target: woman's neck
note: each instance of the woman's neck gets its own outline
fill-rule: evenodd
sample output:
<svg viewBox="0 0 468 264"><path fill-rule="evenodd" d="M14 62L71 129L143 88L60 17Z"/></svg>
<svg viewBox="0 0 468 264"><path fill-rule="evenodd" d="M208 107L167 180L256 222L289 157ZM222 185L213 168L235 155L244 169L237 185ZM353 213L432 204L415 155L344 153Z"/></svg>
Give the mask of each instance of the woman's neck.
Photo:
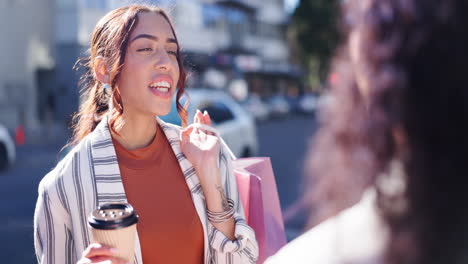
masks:
<svg viewBox="0 0 468 264"><path fill-rule="evenodd" d="M113 137L124 147L129 150L133 150L143 148L149 145L155 137L157 129L157 122L155 117L150 115L132 114L127 111L122 116L123 126L118 128L110 129ZM115 132L119 132L118 136Z"/></svg>

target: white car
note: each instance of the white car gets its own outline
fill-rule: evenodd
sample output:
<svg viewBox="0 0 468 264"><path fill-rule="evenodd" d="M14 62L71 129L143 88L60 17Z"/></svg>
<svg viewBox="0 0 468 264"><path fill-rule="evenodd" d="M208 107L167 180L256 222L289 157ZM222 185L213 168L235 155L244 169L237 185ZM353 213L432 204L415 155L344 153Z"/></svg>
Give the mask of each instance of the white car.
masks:
<svg viewBox="0 0 468 264"><path fill-rule="evenodd" d="M318 96L311 94L306 94L299 99L299 110L304 113L313 113L316 111L318 102Z"/></svg>
<svg viewBox="0 0 468 264"><path fill-rule="evenodd" d="M263 102L262 101L258 95L254 94L251 94L242 104L242 106L247 110L259 121L264 121L268 119L269 117L269 109L268 105Z"/></svg>
<svg viewBox="0 0 468 264"><path fill-rule="evenodd" d="M8 131L4 126L0 124L0 171L5 169L9 166L11 166L14 162L16 154L15 148L15 144Z"/></svg>
<svg viewBox="0 0 468 264"><path fill-rule="evenodd" d="M290 112L291 108L288 102L285 98L285 97L280 95L276 95L268 99L268 103L270 110L270 116L275 117L283 117L287 116Z"/></svg>
<svg viewBox="0 0 468 264"><path fill-rule="evenodd" d="M234 99L224 92L215 90L197 89L192 89L186 92L189 96L190 100L190 104L188 108L188 124L193 123L193 119L197 109L208 112L213 122L213 127L217 129L226 143L237 157L247 157L257 155L258 149L258 145L254 118L239 105ZM181 125L181 121L178 115L174 100L171 111L168 115L161 117L164 121L178 125Z"/></svg>

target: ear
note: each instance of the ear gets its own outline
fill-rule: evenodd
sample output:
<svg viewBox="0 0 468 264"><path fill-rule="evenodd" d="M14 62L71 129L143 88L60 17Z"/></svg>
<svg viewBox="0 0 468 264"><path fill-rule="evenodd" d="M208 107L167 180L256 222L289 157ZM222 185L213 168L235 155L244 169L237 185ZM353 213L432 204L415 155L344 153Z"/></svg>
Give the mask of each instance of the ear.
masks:
<svg viewBox="0 0 468 264"><path fill-rule="evenodd" d="M94 60L93 67L95 76L98 81L104 84L109 84L110 80L110 74L108 68L108 60L105 58L101 56L97 56Z"/></svg>

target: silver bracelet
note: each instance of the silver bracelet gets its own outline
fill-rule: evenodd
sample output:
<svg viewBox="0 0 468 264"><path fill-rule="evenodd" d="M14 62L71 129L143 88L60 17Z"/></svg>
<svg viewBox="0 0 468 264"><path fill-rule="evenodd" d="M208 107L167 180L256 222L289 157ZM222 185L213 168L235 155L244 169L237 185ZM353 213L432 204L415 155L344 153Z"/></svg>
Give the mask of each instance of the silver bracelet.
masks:
<svg viewBox="0 0 468 264"><path fill-rule="evenodd" d="M234 215L234 201L230 199L227 200L229 206L229 210L228 210L221 212L213 212L207 209L207 212L208 220L213 223L223 223L229 221Z"/></svg>

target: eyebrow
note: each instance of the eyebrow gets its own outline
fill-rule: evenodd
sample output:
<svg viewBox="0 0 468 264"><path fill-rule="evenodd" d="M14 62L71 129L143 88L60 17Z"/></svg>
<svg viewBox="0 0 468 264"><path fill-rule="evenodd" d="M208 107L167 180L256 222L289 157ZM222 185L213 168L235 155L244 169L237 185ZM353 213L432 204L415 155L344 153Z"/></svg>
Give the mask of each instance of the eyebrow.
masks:
<svg viewBox="0 0 468 264"><path fill-rule="evenodd" d="M144 38L149 39L154 41L158 41L159 39L159 38L153 35L147 34L139 34L130 41L130 43L140 38ZM172 38L167 38L166 41L168 43L173 43L177 44L177 43L176 39Z"/></svg>

